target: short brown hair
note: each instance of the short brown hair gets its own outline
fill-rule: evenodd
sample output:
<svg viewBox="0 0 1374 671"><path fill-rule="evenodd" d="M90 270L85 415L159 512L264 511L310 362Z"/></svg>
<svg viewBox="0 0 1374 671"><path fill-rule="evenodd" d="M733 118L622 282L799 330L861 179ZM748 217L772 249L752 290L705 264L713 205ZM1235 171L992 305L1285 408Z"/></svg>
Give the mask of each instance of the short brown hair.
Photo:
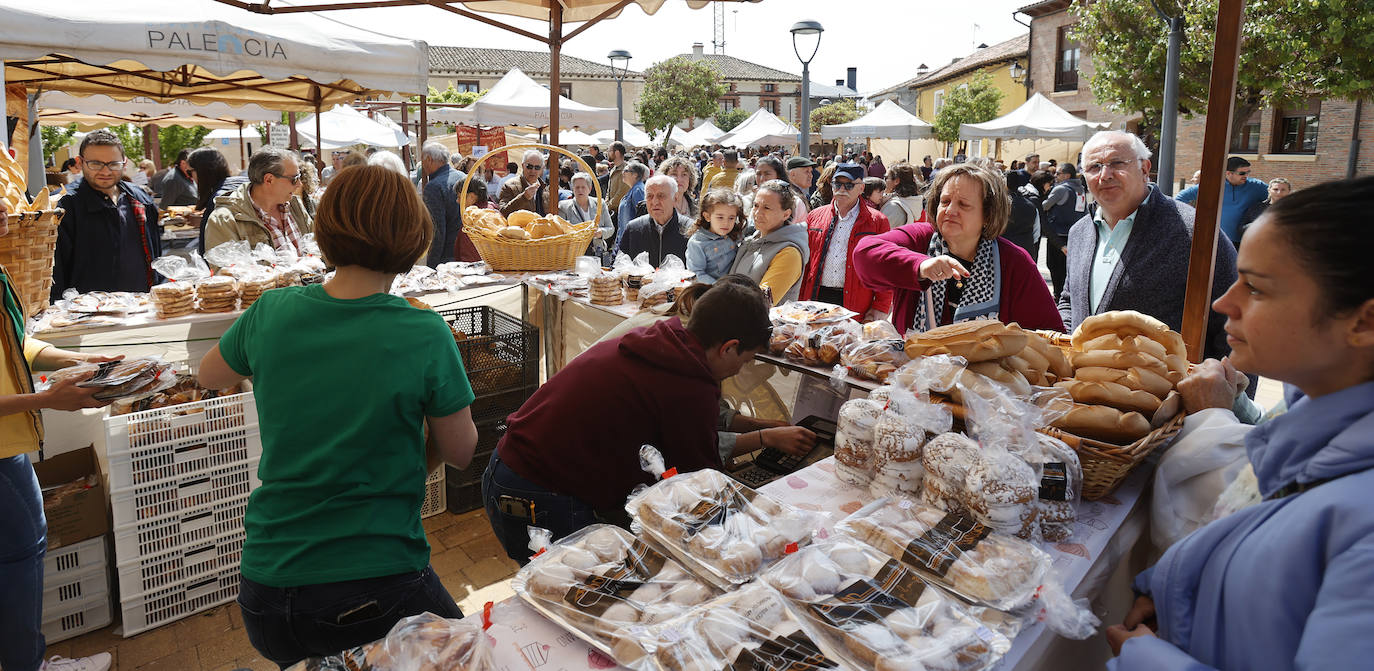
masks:
<svg viewBox="0 0 1374 671"><path fill-rule="evenodd" d="M736 208L736 221L734 226L728 234L729 238L737 242L741 239L747 218L742 199L736 191L723 187L718 187L709 191L702 200L697 220L686 233L689 237L699 230L710 230L709 213L713 207L724 205Z"/></svg>
<svg viewBox="0 0 1374 671"><path fill-rule="evenodd" d="M747 284L739 281L718 282L697 298L685 325L687 330L693 334L704 348L709 349L720 345L730 340L738 340L741 351L758 350L767 346L771 334L770 307L758 286L750 280Z"/></svg>
<svg viewBox="0 0 1374 671"><path fill-rule="evenodd" d="M79 145L78 156L84 156L84 151L89 146L113 146L119 149L122 155L127 156L121 142L114 133L106 129L100 129L87 134Z"/></svg>
<svg viewBox="0 0 1374 671"><path fill-rule="evenodd" d="M428 211L408 179L392 170L379 166L363 165L339 171L319 203L314 226L316 239L327 262L335 266L357 265L380 273L406 273L428 253L433 239L433 223Z"/></svg>
<svg viewBox="0 0 1374 671"><path fill-rule="evenodd" d="M926 201L926 211L931 222L937 222L938 209L944 187L954 178L960 176L968 176L981 183L983 192L982 206L984 219L981 236L982 239L994 239L1004 234L1009 222L1011 202L1004 176L970 163L956 163L940 169L933 178Z"/></svg>

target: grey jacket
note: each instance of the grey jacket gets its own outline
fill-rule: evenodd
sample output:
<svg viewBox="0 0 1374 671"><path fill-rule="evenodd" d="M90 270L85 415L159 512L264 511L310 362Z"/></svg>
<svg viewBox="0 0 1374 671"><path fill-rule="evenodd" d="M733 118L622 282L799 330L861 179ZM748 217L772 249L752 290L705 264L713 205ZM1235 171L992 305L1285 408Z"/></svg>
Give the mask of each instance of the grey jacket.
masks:
<svg viewBox="0 0 1374 671"><path fill-rule="evenodd" d="M1176 331L1181 330L1195 212L1194 208L1164 195L1152 183L1149 194L1140 206L1125 248L1102 297L1098 313L1116 310L1134 310L1158 318ZM1098 240L1093 215L1094 207L1073 226L1068 237L1067 280L1058 305L1066 327L1071 331L1090 315L1090 279ZM1231 242L1223 236L1218 236L1212 292L1213 301L1220 296L1237 280L1236 252ZM1204 350L1205 358L1219 358L1230 353L1223 328L1227 318L1210 310Z"/></svg>
<svg viewBox="0 0 1374 671"><path fill-rule="evenodd" d="M606 240L614 237L615 225L610 216L604 201L599 201L594 197L589 197L589 206L588 217L583 217L577 208L575 199L569 199L558 202L558 214L570 223L576 224L591 220L595 218L598 205L600 210L600 219L598 225L598 232L591 242L588 248L588 254L599 255L606 251Z"/></svg>
<svg viewBox="0 0 1374 671"><path fill-rule="evenodd" d="M787 224L769 234L766 238L755 232L741 244L730 269L730 273L741 273L750 277L756 282L761 282L776 255L787 247L795 247L800 253L803 273L809 254L807 229L805 225ZM774 294L775 304L798 300L802 281L800 275L790 288L770 287Z"/></svg>

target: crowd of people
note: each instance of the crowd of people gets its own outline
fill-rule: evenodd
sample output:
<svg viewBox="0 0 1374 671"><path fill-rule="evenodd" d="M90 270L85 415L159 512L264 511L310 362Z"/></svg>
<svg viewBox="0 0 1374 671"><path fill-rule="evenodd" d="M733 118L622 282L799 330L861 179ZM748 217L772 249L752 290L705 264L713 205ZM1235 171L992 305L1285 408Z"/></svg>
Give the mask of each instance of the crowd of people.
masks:
<svg viewBox="0 0 1374 671"><path fill-rule="evenodd" d="M514 413L481 478L490 525L510 558L528 561L528 525L548 528L556 539L597 521L626 524L623 503L632 489L651 480L638 466L639 446L652 443L680 470L723 466L725 459L766 447L805 456L818 438L805 428L746 417L723 405L720 385L767 348L770 306L799 298L842 305L864 319L887 319L903 333L981 317L1068 332L1092 314L1136 309L1181 330L1196 188L1170 198L1151 182L1151 151L1131 132L1103 131L1083 145L1080 165L1028 158L1005 168L989 159L894 161L864 154L809 157L723 148L633 153L619 141L582 158L594 173L530 150L501 175L435 143L422 146L414 173L391 152L334 152L329 167L290 151L264 146L237 177L213 147L189 152L161 182L202 212L201 250L235 239L299 250L302 236L312 233L336 273L324 284L268 291L241 316L200 364L200 383L219 389L251 376L259 399L264 456L247 515L239 605L254 648L283 667L309 656L328 654L379 638L400 618L426 610L459 618L459 609L434 573L418 512L425 474L441 462L464 468L478 440L469 410L474 395L444 320L387 293L394 278L416 264L478 258L461 225L464 207L546 212L554 189L557 211L570 221L601 220L587 253L609 261L617 254L682 258L698 282L662 310L643 312L569 363ZM1267 668L1278 658L1299 668L1356 668L1365 658L1374 522L1360 494L1374 484L1374 287L1364 269L1374 244L1366 214L1374 201L1374 177L1320 185L1292 193L1288 181L1259 182L1239 157L1228 162L1203 363L1178 386L1188 413L1217 417L1241 431L1253 472L1254 502L1178 541L1135 583L1139 598L1124 622L1107 629L1116 669ZM24 512L3 528L10 579L0 591L0 665L36 669L43 653L37 620L44 532L37 484L26 456L42 438L39 410L96 407L93 391L65 383L35 392L28 371L112 358L59 350L24 335L21 305L5 278L3 335L11 362L0 381L0 506ZM161 253L157 206L148 191L123 178L127 158L115 135L97 130L80 144L77 186L64 196L53 289L145 291L159 280L147 264ZM1288 384L1282 407L1264 412L1246 394L1248 372ZM1247 600L1256 585L1281 585L1267 611ZM363 387L344 360L374 365ZM1039 270L1042 243L1050 280Z"/></svg>

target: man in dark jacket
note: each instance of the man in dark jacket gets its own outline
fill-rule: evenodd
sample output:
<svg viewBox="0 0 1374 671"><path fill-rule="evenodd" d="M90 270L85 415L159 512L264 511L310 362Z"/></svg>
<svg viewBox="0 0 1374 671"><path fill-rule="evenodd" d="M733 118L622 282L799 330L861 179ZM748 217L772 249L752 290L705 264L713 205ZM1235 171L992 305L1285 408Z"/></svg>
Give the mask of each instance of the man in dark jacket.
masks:
<svg viewBox="0 0 1374 671"><path fill-rule="evenodd" d="M723 467L717 435L721 381L732 376L767 345L770 331L767 303L758 287L721 282L698 298L686 325L676 316L593 346L541 386L508 421L508 427L483 476L483 497L494 532L512 558L523 563L529 558L527 525L548 528L556 539L598 521L627 522L623 507L632 488L655 479L640 468L639 447L649 443L662 453L666 467L684 472Z"/></svg>
<svg viewBox="0 0 1374 671"><path fill-rule="evenodd" d="M678 213L675 208L677 185L675 179L664 175L658 175L645 182L645 203L648 213L635 219L629 223L620 242L620 250L633 258L642 252L648 252L650 265L658 267L666 256L672 254L685 261L688 239L685 232L692 224L690 219Z"/></svg>
<svg viewBox="0 0 1374 671"><path fill-rule="evenodd" d="M160 208L193 206L197 204L197 187L191 176L188 162L189 150L183 149L179 153L173 166L169 169L161 182L157 186L161 197L159 204Z"/></svg>
<svg viewBox="0 0 1374 671"><path fill-rule="evenodd" d="M450 154L445 146L437 142L427 142L421 151L421 168L429 178L423 189L423 200L433 222L435 235L425 264L432 268L442 263L454 261L454 251L462 226L461 209L457 200L455 186L466 179L466 175L450 166Z"/></svg>
<svg viewBox="0 0 1374 671"><path fill-rule="evenodd" d="M1088 178L1088 187L1098 204L1071 228L1068 245L1068 280L1058 304L1066 328L1072 331L1089 316L1115 310L1134 310L1154 317L1181 333L1195 209L1166 196L1148 181L1150 152L1137 136L1123 131L1101 131L1083 146L1083 172ZM1212 300L1224 294L1237 278L1236 251L1228 239L1221 235L1217 240ZM1219 358L1231 352L1223 329L1227 318L1214 310L1209 313L1204 357Z"/></svg>
<svg viewBox="0 0 1374 671"><path fill-rule="evenodd" d="M1055 184L1042 205L1045 212L1046 225L1043 234L1046 240L1046 263L1050 271L1053 285L1053 295L1057 297L1062 294L1066 278L1066 256L1069 233L1072 227L1087 211L1084 186L1078 178L1077 168L1072 163L1066 163L1057 168Z"/></svg>
<svg viewBox="0 0 1374 671"><path fill-rule="evenodd" d="M157 208L146 191L120 180L126 157L118 138L110 131L100 130L85 136L79 148L79 162L84 177L78 190L61 199L59 206L67 212L58 229L53 271L52 300L59 300L66 289L73 288L80 292L103 291L146 292L161 279L151 269L150 263L160 255L162 231Z"/></svg>

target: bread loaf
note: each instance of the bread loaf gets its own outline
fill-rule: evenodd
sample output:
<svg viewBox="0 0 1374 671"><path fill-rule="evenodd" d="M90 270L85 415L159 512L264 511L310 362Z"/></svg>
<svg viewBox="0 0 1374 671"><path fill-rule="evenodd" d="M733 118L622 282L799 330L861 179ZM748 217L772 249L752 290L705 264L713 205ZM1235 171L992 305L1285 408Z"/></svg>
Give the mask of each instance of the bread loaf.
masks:
<svg viewBox="0 0 1374 671"><path fill-rule="evenodd" d="M1085 405L1076 403L1070 411L1060 418L1054 421L1052 425L1079 436L1116 444L1128 444L1148 434L1151 429L1149 420L1139 413L1133 412L1125 413L1104 405Z"/></svg>
<svg viewBox="0 0 1374 671"><path fill-rule="evenodd" d="M1147 353L1163 361L1168 354L1164 346L1157 342L1141 335L1129 335L1123 336L1113 333L1103 335L1086 342L1081 349L1085 351L1104 350L1112 350Z"/></svg>
<svg viewBox="0 0 1374 671"><path fill-rule="evenodd" d="M1131 335L1141 335L1158 343L1164 347L1167 353L1186 357L1186 349L1180 335L1156 318L1134 311L1112 311L1089 317L1080 324L1072 336L1072 346L1078 350L1086 350L1088 342L1103 335L1111 334L1123 337Z"/></svg>
<svg viewBox="0 0 1374 671"><path fill-rule="evenodd" d="M1013 331L997 320L981 319L938 327L922 333L914 333L907 338L905 350L909 358L941 354L948 354L965 358L968 362L979 362L999 359L1019 353L1026 345L1029 336L1024 332Z"/></svg>
<svg viewBox="0 0 1374 671"><path fill-rule="evenodd" d="M1105 405L1127 412L1138 412L1151 417L1161 404L1161 399L1146 391L1134 390L1116 382L1069 379L1058 383L1054 386L1066 389L1077 403Z"/></svg>
<svg viewBox="0 0 1374 671"><path fill-rule="evenodd" d="M1105 367L1085 367L1074 370L1074 379L1085 381L1113 382L1134 390L1146 391L1159 398L1163 399L1171 392L1174 386L1167 377L1142 368L1138 368L1125 370Z"/></svg>
<svg viewBox="0 0 1374 671"><path fill-rule="evenodd" d="M1142 352L1131 352L1115 350L1093 350L1095 351L1071 352L1070 359L1075 370L1085 367L1105 367L1125 370L1138 368L1150 371L1162 377L1167 377L1169 370L1168 366L1161 360L1149 354Z"/></svg>
<svg viewBox="0 0 1374 671"><path fill-rule="evenodd" d="M989 361L969 364L968 371L986 377L1009 387L1018 395L1024 396L1030 394L1031 390L1030 385L1024 376L1015 370L1010 370L999 362Z"/></svg>

